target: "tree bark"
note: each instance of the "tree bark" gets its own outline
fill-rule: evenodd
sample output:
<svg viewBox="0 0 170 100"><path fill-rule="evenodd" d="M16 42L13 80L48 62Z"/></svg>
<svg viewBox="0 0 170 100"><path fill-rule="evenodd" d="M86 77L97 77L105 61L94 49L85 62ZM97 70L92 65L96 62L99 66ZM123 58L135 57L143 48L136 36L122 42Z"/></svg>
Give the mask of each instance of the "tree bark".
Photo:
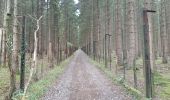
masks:
<svg viewBox="0 0 170 100"><path fill-rule="evenodd" d="M117 58L117 63L119 66L122 65L122 32L121 17L121 1L120 0L116 0L115 3L115 47L116 51L115 49Z"/></svg>
<svg viewBox="0 0 170 100"><path fill-rule="evenodd" d="M161 15L160 13L161 18L160 22L161 26L160 30L161 34L161 38L162 50L163 55L162 56L162 63L167 63L167 54L168 50L167 45L167 33L166 18L166 11L165 2L166 4L165 0L161 0Z"/></svg>
<svg viewBox="0 0 170 100"><path fill-rule="evenodd" d="M127 3L128 17L127 21L128 25L127 23L128 27L127 25L128 30L129 40L129 46L128 50L129 49L128 56L129 60L128 58L128 67L133 67L135 56L135 47L136 49L135 44L135 39L136 41L135 37L136 35L135 28L135 0L128 0Z"/></svg>

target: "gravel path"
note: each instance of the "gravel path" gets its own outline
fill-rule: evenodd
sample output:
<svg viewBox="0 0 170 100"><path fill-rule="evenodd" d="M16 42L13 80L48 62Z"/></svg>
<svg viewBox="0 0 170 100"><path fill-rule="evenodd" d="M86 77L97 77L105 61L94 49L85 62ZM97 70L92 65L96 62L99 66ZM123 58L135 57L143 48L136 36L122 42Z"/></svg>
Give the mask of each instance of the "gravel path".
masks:
<svg viewBox="0 0 170 100"><path fill-rule="evenodd" d="M74 57L70 62L70 63L68 66L68 68L63 75L62 75L60 80L50 88L47 92L42 98L41 100L132 100L132 98L128 95L126 93L120 86L115 85L107 78L93 65L89 62L89 58L88 57L83 51L79 50L75 52Z"/></svg>

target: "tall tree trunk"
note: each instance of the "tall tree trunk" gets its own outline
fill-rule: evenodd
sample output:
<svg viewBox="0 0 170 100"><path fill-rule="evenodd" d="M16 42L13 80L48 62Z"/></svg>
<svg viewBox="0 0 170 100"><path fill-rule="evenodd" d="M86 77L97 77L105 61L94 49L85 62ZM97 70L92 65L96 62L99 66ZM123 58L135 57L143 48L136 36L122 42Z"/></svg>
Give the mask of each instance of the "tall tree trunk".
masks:
<svg viewBox="0 0 170 100"><path fill-rule="evenodd" d="M135 38L136 34L135 29L135 0L128 0L127 3L128 16L127 14L128 18L127 21L128 25L127 23L128 27L129 41L129 46L128 59L129 57L128 61L128 65L129 67L133 67L133 65L135 57L135 47L136 49L135 44Z"/></svg>
<svg viewBox="0 0 170 100"><path fill-rule="evenodd" d="M155 61L154 57L155 58L154 51L153 47L154 49L153 38L153 20L152 19L153 17L151 13L148 13L148 17L149 27L149 34L150 42L149 40L150 46L150 54L151 66L152 70L155 65L154 62L155 64L154 59ZM152 10L153 6L152 8L153 3L152 5L152 0L145 0L144 3L144 5L145 9Z"/></svg>
<svg viewBox="0 0 170 100"><path fill-rule="evenodd" d="M53 42L52 37L52 31L53 33L52 29L53 23L52 24L53 16L53 9L52 5L53 1L52 0L48 2L50 2L50 9L49 13L50 11L49 15L50 13L49 18L49 29L48 36L49 40L47 41L49 41L48 48L48 53L49 63L50 63L49 67L53 67L53 51L52 48L53 44L52 40Z"/></svg>
<svg viewBox="0 0 170 100"><path fill-rule="evenodd" d="M19 49L18 51L19 45L19 40L18 42L19 38L18 25L18 21L17 17L18 13L18 7L17 9L18 5L18 0L14 0L14 14L13 25L14 23L13 28L13 44L12 59L12 68L19 71L19 64L18 59Z"/></svg>
<svg viewBox="0 0 170 100"><path fill-rule="evenodd" d="M162 63L167 63L167 54L168 50L167 45L167 32L166 28L167 30L166 21L166 9L165 2L166 4L165 0L161 0L161 13L160 14L161 18L160 22L161 26L160 30L161 34L161 38L162 48L162 53L163 53L162 57L163 55L162 59Z"/></svg>
<svg viewBox="0 0 170 100"><path fill-rule="evenodd" d="M167 26L166 24L167 28L167 34L168 40L167 38L168 42L168 46L167 44L168 48L168 54L170 57L170 8L169 10L170 6L170 0L166 0L166 22Z"/></svg>
<svg viewBox="0 0 170 100"><path fill-rule="evenodd" d="M93 29L94 23L93 25L94 21L93 19L94 11L94 6L93 8L94 3L93 5L94 1L92 0L91 1L91 10L92 8L91 12L91 16L90 20L91 22L90 23L91 27L90 30L91 28L90 36L91 40L90 41L91 45L90 43L91 48L90 46L91 50L91 54L90 52L91 55L92 57L94 52L93 47L93 43L94 39L93 41L94 37L93 39L94 27Z"/></svg>
<svg viewBox="0 0 170 100"><path fill-rule="evenodd" d="M40 22L42 18L42 17L42 16L38 18L40 19L36 19L36 27L37 27L34 33L34 48L33 59L32 68L34 72L33 71L34 77L34 81L38 81L38 74L37 69L38 65L37 62L38 48L38 32L40 28Z"/></svg>
<svg viewBox="0 0 170 100"><path fill-rule="evenodd" d="M126 0L123 0L123 13L122 20L123 18L122 25L123 23L122 32L122 44L123 56L123 60L124 74L124 80L126 76L127 60L127 42L126 44L127 40L127 31L126 26L127 28L126 24L126 20L127 22L126 17L127 19L126 15L127 11Z"/></svg>
<svg viewBox="0 0 170 100"><path fill-rule="evenodd" d="M5 7L4 5L4 18L3 25L4 29L2 41L2 51L1 56L2 54L1 59L1 61L3 66L6 66L6 48L7 50L6 46L6 42L7 32L6 33L7 27L7 16L8 18L7 12L7 8L9 5L7 1L8 0L5 0L4 3Z"/></svg>
<svg viewBox="0 0 170 100"><path fill-rule="evenodd" d="M122 65L122 32L121 17L121 1L120 0L116 0L115 3L115 47L116 51L115 49L117 58L117 63L118 65Z"/></svg>
<svg viewBox="0 0 170 100"><path fill-rule="evenodd" d="M8 49L7 47L8 51L8 65L10 72L10 88L8 96L7 95L6 99L11 100L12 98L12 96L16 89L16 71L17 63L13 61L17 61L16 56L18 55L16 50L17 50L15 46L17 45L17 41L14 40L16 39L16 33L13 34L13 38L14 38L13 41L13 51L10 50L12 50L12 41L11 36L12 36L11 32L11 28L10 24L11 26L12 15L10 11L11 11L11 0L7 0L7 8L6 17L5 15L6 20L4 21L5 23L5 31L8 37L8 43L7 41ZM14 18L14 28L16 23L15 22L17 22L15 18L16 18L17 12L17 0L14 0L14 16L15 14ZM12 51L12 59L11 58L11 53ZM11 64L11 59L12 61L12 62Z"/></svg>

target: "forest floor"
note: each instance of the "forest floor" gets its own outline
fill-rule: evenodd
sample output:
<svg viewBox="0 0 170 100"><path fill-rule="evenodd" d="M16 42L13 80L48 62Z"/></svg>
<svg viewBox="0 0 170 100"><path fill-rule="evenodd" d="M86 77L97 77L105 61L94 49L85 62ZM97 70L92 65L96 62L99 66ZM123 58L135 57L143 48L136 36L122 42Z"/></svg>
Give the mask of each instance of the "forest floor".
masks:
<svg viewBox="0 0 170 100"><path fill-rule="evenodd" d="M4 100L5 96L8 94L10 82L10 75L9 70L7 66L0 66L0 100ZM38 69L39 70L41 70L38 72L38 76L41 77L42 75L41 73L43 73L43 75L45 75L49 72L50 69L47 67L45 69L45 66L48 66L47 59L47 57L43 59L39 59L38 62L38 66L39 64ZM31 58L30 59L29 55L27 55L26 63L26 67L25 71L26 75L26 80L27 82L30 72ZM16 83L17 89L19 88L19 84L20 78L19 71L16 76ZM42 71L41 69L43 68L43 72L41 72Z"/></svg>
<svg viewBox="0 0 170 100"><path fill-rule="evenodd" d="M140 100L145 100L145 88L145 84L143 72L143 62L140 57L136 62L136 67L140 70L137 70L137 75L138 85L137 89L134 89L133 74L133 69L126 70L126 80L122 82L123 71L121 66L118 68L117 75L115 73L115 57L113 56L112 68L106 68L102 60L98 61L98 62L93 60L86 55L83 51L79 50L72 56L68 59L64 61L59 65L55 65L52 69L44 66L48 66L48 62L46 58L39 60L39 72L40 80L34 83L29 87L27 95L29 100L39 100L40 97L43 100L138 100L138 96L134 91L140 93L142 96L142 99L140 99L141 96L139 96L139 99ZM170 63L166 64L162 64L161 58L157 58L155 62L156 64L157 71L154 75L154 100L170 100ZM4 100L4 95L8 92L9 84L9 71L7 67L2 67L0 70L0 100ZM28 58L26 64L26 78L28 78L29 72L30 58ZM17 75L17 86L19 82L19 75Z"/></svg>
<svg viewBox="0 0 170 100"><path fill-rule="evenodd" d="M156 70L154 73L152 69L152 71L154 74L153 78L154 80L153 93L154 91L153 96L154 96L153 100L170 100L170 76L169 78L170 72L170 68L169 63L167 64L162 64L162 62L161 58L157 58L155 61L155 70ZM145 96L145 81L143 73L143 63L142 59L138 59L136 62L136 67L138 68L137 73L137 82L138 80L137 85L138 85L137 90L141 91L142 95ZM133 87L134 85L134 83L133 70L126 70L126 82L129 86ZM122 72L123 74L123 71Z"/></svg>
<svg viewBox="0 0 170 100"><path fill-rule="evenodd" d="M132 97L129 95L127 93L121 86L114 84L97 68L96 69L95 65L90 62L90 59L83 51L79 50L75 52L73 60L72 58L70 62L69 61L68 67L64 74L61 76L59 80L56 80L56 83L51 87L49 89L41 99L42 100L132 100Z"/></svg>
<svg viewBox="0 0 170 100"><path fill-rule="evenodd" d="M116 56L115 58L114 53L113 51L112 60L112 64L111 69L107 67L105 67L104 61L100 59L100 60L97 61L91 60L93 64L94 64L105 73L108 78L112 80L113 83L117 83L122 85L127 91L129 93L133 95L134 99L135 100L146 100L145 95L145 81L143 73L143 62L142 58L139 58L136 60L136 64L135 64L138 69L137 72L137 88L134 88L134 76L133 68L126 70L125 75L125 80L123 79L123 75L124 71L123 70L123 66L119 66L116 72ZM162 59L163 58L159 57L155 60L155 65L157 65L153 68L155 68L156 72L154 72L154 87L153 92L154 90L153 96L153 100L170 100L170 67L170 63L164 64L162 64ZM117 75L116 73L117 71Z"/></svg>

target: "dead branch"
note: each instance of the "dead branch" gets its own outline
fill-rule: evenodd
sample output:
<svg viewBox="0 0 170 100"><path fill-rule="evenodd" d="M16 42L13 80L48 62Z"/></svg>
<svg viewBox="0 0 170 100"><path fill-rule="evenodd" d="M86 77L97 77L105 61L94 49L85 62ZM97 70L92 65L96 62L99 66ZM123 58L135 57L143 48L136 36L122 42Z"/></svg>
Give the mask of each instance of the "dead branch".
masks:
<svg viewBox="0 0 170 100"><path fill-rule="evenodd" d="M40 20L41 20L43 16L42 16L38 19L36 19L37 25L36 24L37 28L34 32L34 48L33 59L32 66L30 72L29 78L24 90L24 94L23 95L22 100L26 100L25 99L26 92L31 81L33 76L34 72L36 73L37 63L37 47L38 39L37 34L40 28L40 24L39 26Z"/></svg>

